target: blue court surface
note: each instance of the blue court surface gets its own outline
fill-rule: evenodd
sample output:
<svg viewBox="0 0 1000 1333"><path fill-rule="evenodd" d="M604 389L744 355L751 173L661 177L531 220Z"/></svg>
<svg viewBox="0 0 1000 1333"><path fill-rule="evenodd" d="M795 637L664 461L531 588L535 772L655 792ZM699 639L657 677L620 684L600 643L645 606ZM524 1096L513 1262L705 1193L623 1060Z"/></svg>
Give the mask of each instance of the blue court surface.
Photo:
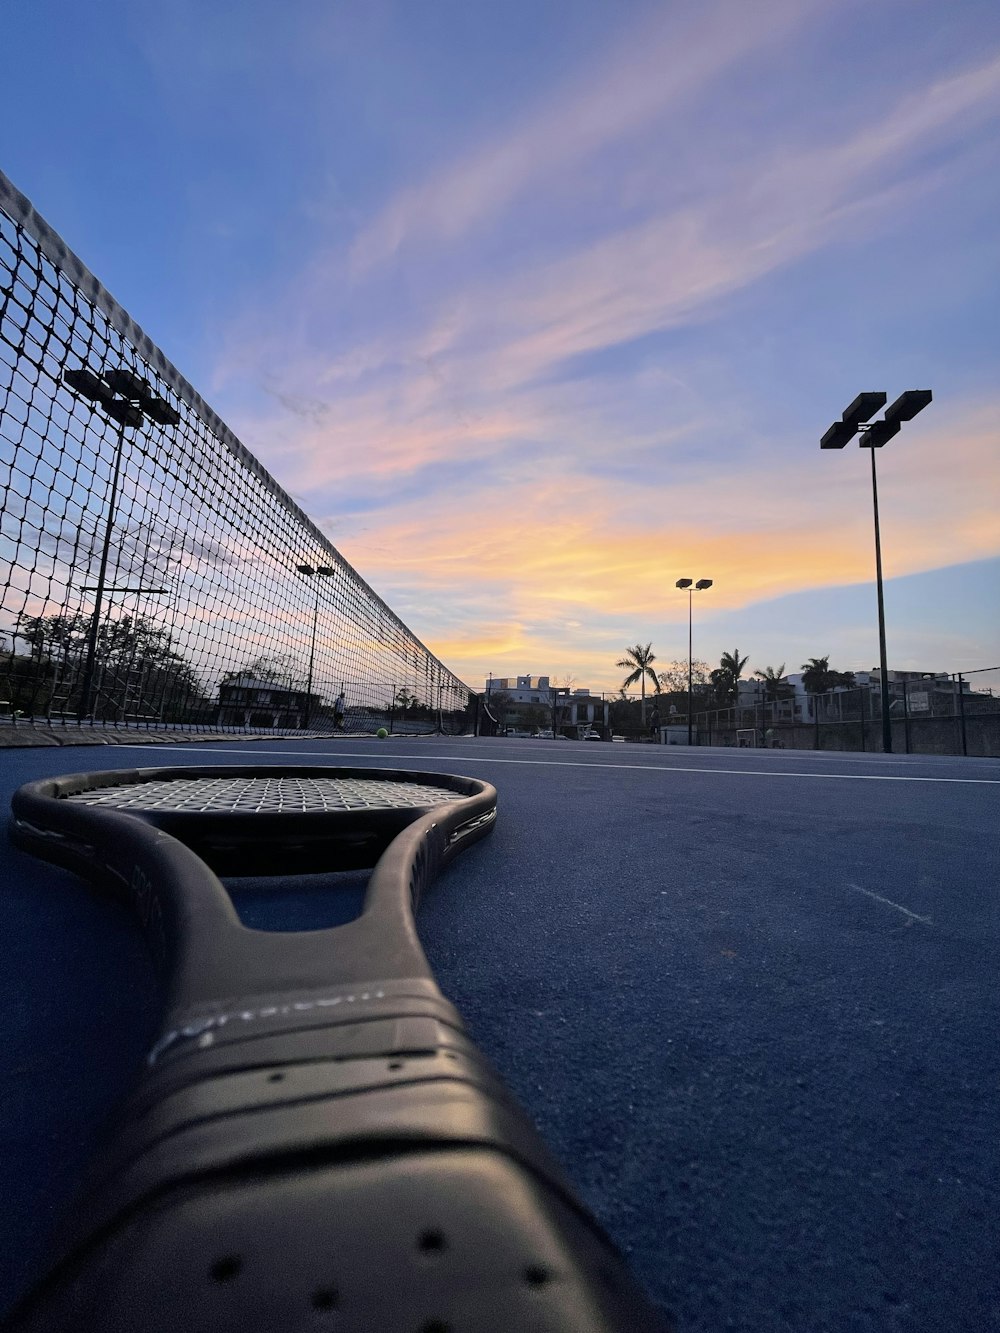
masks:
<svg viewBox="0 0 1000 1333"><path fill-rule="evenodd" d="M420 910L420 934L438 981L677 1330L836 1330L1000 1330L1000 761L586 744L552 741L395 738L85 747L0 751L3 809L20 783L54 773L178 764L345 763L465 774L491 781L499 790L499 826L443 873ZM3 1042L0 1048L0 1287L5 1308L41 1266L47 1233L156 1033L157 1001L151 970L131 920L71 876L3 845ZM248 925L296 930L330 923L342 906L301 884L263 894L249 884L238 907Z"/></svg>

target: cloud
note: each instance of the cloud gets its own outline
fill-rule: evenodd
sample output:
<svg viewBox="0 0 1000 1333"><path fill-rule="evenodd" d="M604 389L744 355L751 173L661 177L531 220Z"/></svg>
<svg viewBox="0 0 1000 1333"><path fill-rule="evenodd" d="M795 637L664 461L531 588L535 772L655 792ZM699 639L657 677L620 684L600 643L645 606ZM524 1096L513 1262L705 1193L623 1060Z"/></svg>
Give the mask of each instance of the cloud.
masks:
<svg viewBox="0 0 1000 1333"><path fill-rule="evenodd" d="M938 139L957 136L1000 111L1000 62L1000 58L904 97L881 121L838 143L764 149L751 161L728 171L726 183L683 207L671 207L643 221L615 231L558 259L548 258L516 274L464 291L463 319L452 318L447 349L438 335L438 356L446 351L460 360L464 376L477 375L497 392L542 376L568 359L698 320L716 312L721 299L823 247L853 238L948 183L949 167L928 168L923 158Z"/></svg>
<svg viewBox="0 0 1000 1333"><path fill-rule="evenodd" d="M951 143L1000 110L1000 57L904 95L880 119L835 142L789 145L769 140L681 205L648 201L652 214L556 255L524 260L514 271L486 277L482 264L456 273L446 266L437 276L433 296L412 306L396 291L389 306L381 287L370 293L344 286L344 272L326 256L315 262L289 297L292 317L271 310L259 322L268 332L255 342L242 322L227 358L231 367L267 366L264 387L316 428L297 432L276 418L264 421L272 457L310 455L309 472L319 475L324 465L351 468L360 441L368 460L384 472L474 450L502 439L505 429L512 440L533 436L539 429L537 401L511 395L547 379L570 374L573 361L667 330L697 325L719 315L727 298L810 254L854 240L912 210L933 192L951 190L960 161L929 166L925 156L935 144ZM356 321L343 309L353 301L372 324L358 341ZM324 323L331 308L340 312L334 325ZM413 452L393 443L406 438Z"/></svg>
<svg viewBox="0 0 1000 1333"><path fill-rule="evenodd" d="M405 242L417 240L452 241L501 212L536 187L545 188L554 171L562 173L611 144L639 132L766 45L779 42L820 8L816 0L770 0L764 22L760 10L739 0L726 0L707 9L683 15L658 10L589 68L576 73L526 114L515 128L474 149L427 180L403 189L361 233L352 250L353 269L358 275L397 253Z"/></svg>
<svg viewBox="0 0 1000 1333"><path fill-rule="evenodd" d="M681 623L686 614L672 587L677 576L712 577L711 614L736 611L763 599L873 580L869 456L860 450L821 454L818 445L796 464L775 469L762 489L755 458L672 486L609 489L596 478L566 475L540 483L528 473L498 496L487 489L458 505L446 494L409 507L387 504L377 518L378 542L341 543L345 552L397 609L418 604L440 625L449 663L460 673L473 667L488 644L513 644L509 654L546 662L570 646L581 661L600 658L600 643L652 633L650 626ZM995 465L996 403L986 403L934 429L913 427L905 448L882 450L880 491L886 578L1000 555L1000 483Z"/></svg>

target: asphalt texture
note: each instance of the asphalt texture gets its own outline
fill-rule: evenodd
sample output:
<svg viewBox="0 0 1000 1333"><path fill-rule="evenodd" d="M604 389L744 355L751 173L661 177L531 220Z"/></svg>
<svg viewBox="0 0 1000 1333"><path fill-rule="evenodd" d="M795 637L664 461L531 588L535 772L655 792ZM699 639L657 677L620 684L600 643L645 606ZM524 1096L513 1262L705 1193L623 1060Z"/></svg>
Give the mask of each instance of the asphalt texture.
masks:
<svg viewBox="0 0 1000 1333"><path fill-rule="evenodd" d="M21 782L56 773L164 764L301 762L406 767L484 777L499 788L499 825L441 875L420 910L419 931L436 977L647 1288L680 1330L989 1333L1000 1318L1000 760L670 748L528 740L327 740L0 751L1 808ZM5 1032L0 1059L0 1311L39 1270L48 1232L155 1036L159 1008L151 969L132 921L71 876L4 846L0 923L5 952L0 982ZM246 924L283 930L325 925L349 915L362 889L359 880L325 894L297 882L278 895L249 882L235 898Z"/></svg>

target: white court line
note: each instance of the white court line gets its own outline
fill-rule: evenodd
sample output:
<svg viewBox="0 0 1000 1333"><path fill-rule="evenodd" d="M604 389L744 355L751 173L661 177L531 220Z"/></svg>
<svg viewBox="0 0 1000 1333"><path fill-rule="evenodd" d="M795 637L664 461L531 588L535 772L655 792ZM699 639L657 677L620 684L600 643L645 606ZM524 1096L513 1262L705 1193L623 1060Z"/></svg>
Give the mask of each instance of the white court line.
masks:
<svg viewBox="0 0 1000 1333"><path fill-rule="evenodd" d="M1000 779L988 779L802 772L773 770L727 769L712 767L691 767L676 765L665 767L592 761L517 759L467 754L451 755L437 753L403 754L386 749L371 752L345 751L326 751L220 750L216 744L209 746L176 746L167 744L161 748L176 752L255 755L264 762L268 756L287 756L301 759L321 759L327 757L348 760L363 758L420 760L425 762L443 760L468 763L513 764L536 766L639 771L650 773L689 773L796 778L810 780L841 780L910 783L931 783L973 785L1000 785ZM148 750L155 747L124 744L114 748Z"/></svg>
<svg viewBox="0 0 1000 1333"><path fill-rule="evenodd" d="M932 924L931 918L919 915L900 905L874 892L849 882L847 887L885 905L887 905L911 919L928 925Z"/></svg>

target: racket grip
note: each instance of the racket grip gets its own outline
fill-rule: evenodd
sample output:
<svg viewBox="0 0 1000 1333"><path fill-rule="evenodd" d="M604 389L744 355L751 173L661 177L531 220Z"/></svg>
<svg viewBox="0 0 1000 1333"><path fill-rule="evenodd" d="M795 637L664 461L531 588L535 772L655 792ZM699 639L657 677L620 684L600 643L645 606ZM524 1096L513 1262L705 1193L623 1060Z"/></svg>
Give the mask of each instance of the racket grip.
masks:
<svg viewBox="0 0 1000 1333"><path fill-rule="evenodd" d="M616 1249L577 1196L512 1095L465 1033L457 1014L428 980L370 989L365 1014L334 1023L305 1007L252 1037L235 1025L174 1044L145 1080L129 1107L127 1123L103 1163L55 1270L18 1313L12 1327L32 1333L91 1327L110 1333L210 1328L216 1333L280 1333L329 1327L340 1333L507 1333L540 1329L550 1333L664 1333L665 1321L644 1296Z"/></svg>

